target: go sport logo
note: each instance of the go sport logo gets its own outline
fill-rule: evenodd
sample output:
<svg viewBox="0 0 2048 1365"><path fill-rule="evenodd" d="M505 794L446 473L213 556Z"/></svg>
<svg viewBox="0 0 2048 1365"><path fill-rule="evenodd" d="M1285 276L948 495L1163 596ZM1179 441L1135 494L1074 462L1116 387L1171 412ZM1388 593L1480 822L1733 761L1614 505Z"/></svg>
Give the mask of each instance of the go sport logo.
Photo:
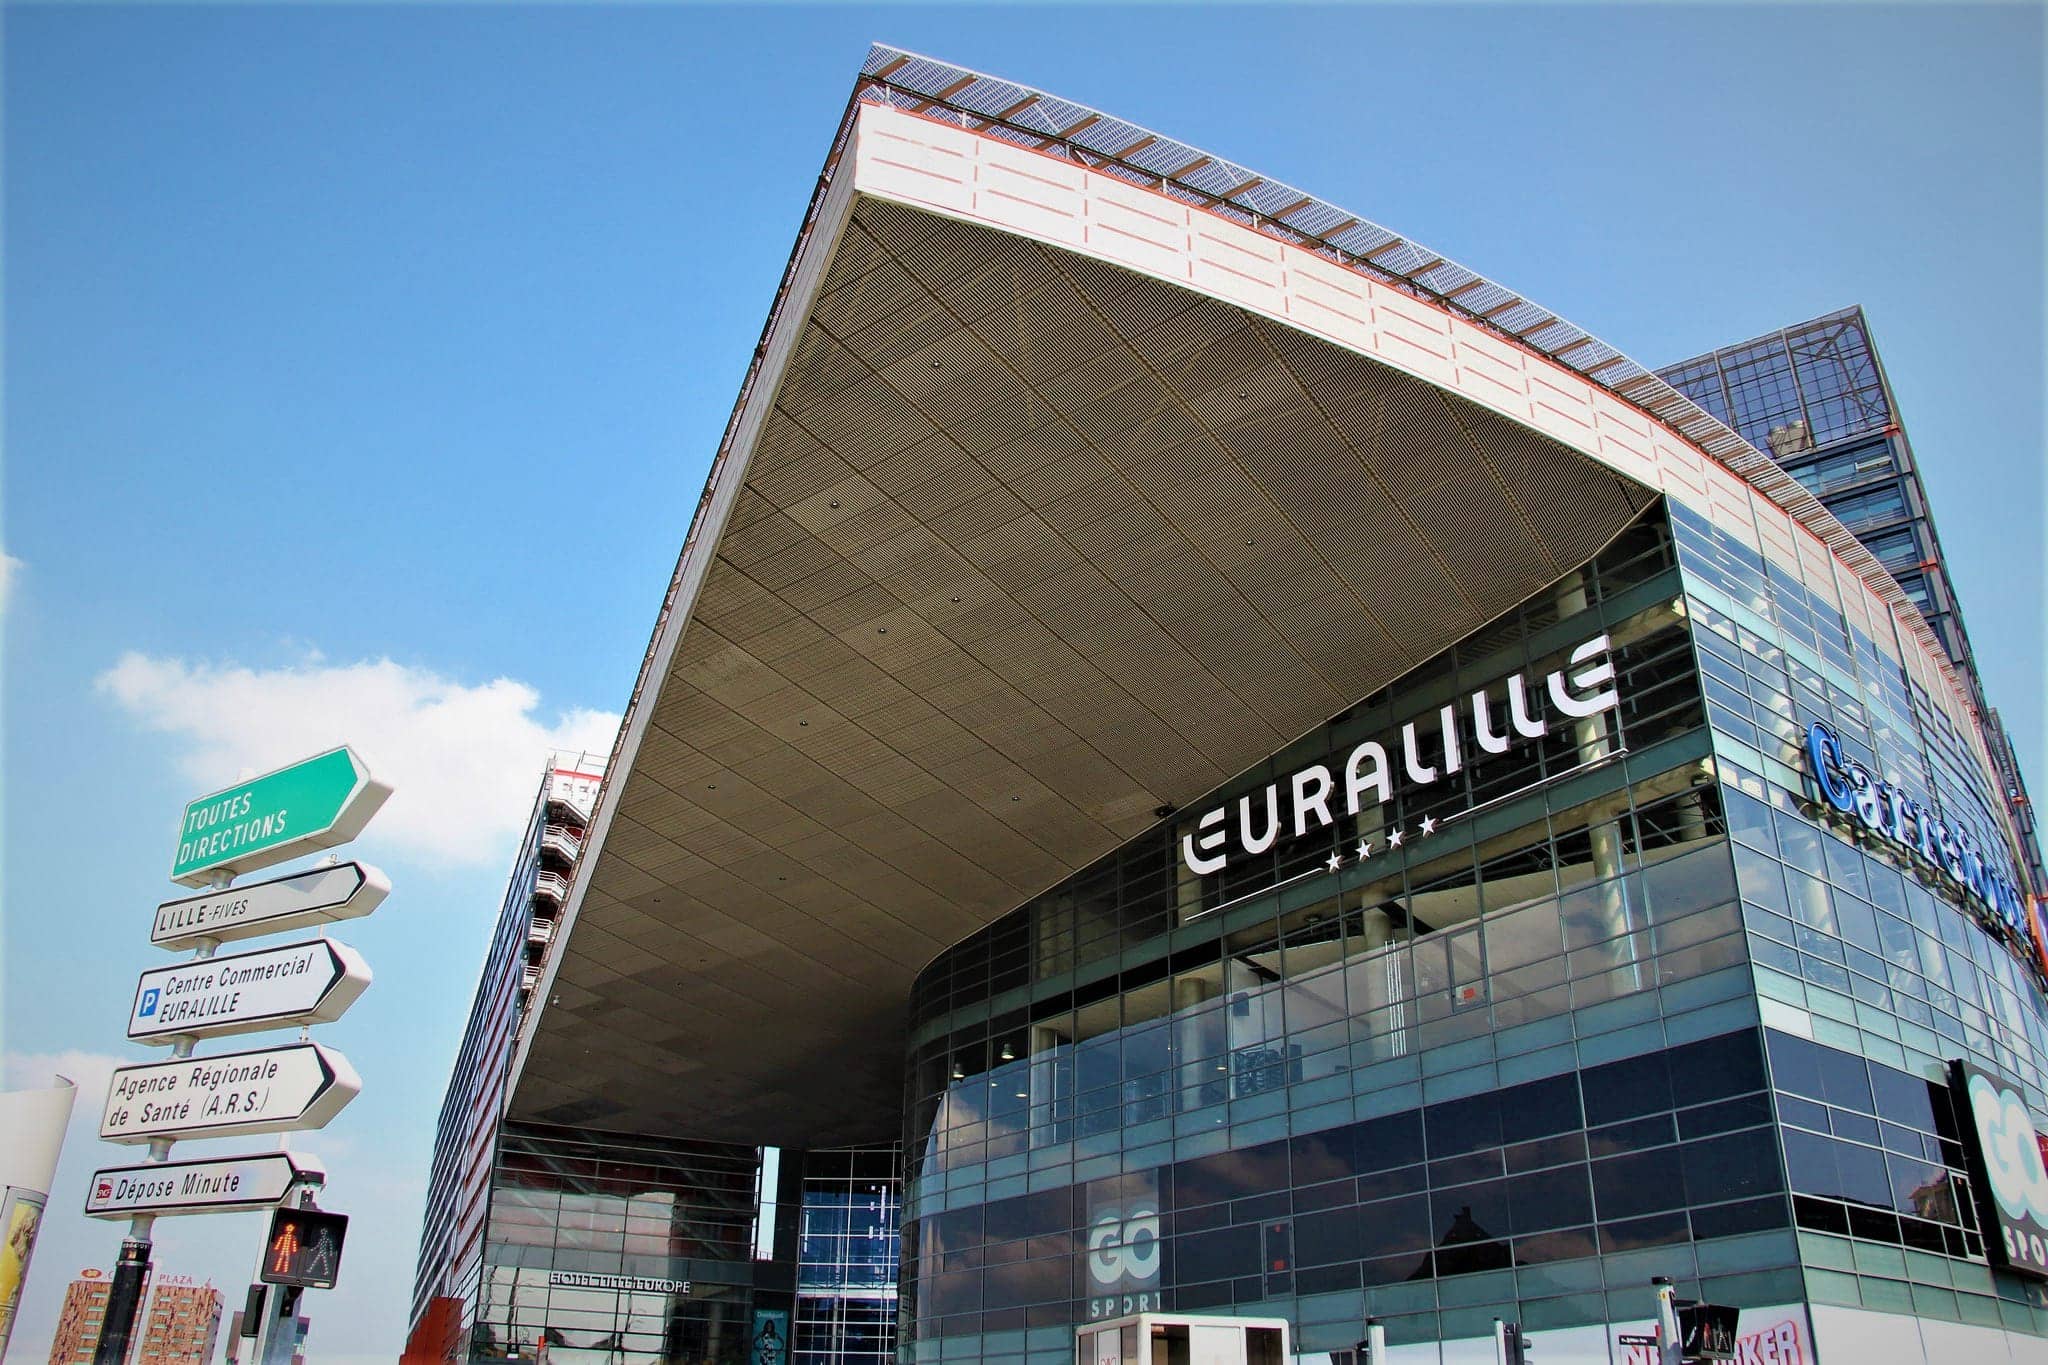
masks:
<svg viewBox="0 0 2048 1365"><path fill-rule="evenodd" d="M1967 1096L1978 1165L1980 1213L1987 1228L1996 1223L2001 1236L1986 1241L1994 1262L2048 1279L2048 1167L2034 1120L2016 1089L1968 1063L1959 1060L1950 1063L1955 1092Z"/></svg>

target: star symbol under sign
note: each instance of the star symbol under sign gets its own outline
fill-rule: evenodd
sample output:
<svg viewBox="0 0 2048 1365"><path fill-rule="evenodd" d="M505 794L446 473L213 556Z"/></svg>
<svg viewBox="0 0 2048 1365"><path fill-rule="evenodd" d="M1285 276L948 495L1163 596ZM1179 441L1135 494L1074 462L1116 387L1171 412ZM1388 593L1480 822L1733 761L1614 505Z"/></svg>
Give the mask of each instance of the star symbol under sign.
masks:
<svg viewBox="0 0 2048 1365"><path fill-rule="evenodd" d="M1387 841L1389 848L1397 848L1402 845L1404 834L1401 829L1397 828L1388 834Z"/></svg>
<svg viewBox="0 0 2048 1365"><path fill-rule="evenodd" d="M1370 855L1372 845L1370 840L1361 840L1357 847L1357 859L1362 862L1367 859Z"/></svg>
<svg viewBox="0 0 2048 1365"><path fill-rule="evenodd" d="M1425 816L1421 822L1421 835L1426 836L1434 833L1437 823L1433 816Z"/></svg>
<svg viewBox="0 0 2048 1365"><path fill-rule="evenodd" d="M1342 863L1342 857L1341 853L1334 853L1327 859L1326 866L1327 870L1333 872L1337 871Z"/></svg>

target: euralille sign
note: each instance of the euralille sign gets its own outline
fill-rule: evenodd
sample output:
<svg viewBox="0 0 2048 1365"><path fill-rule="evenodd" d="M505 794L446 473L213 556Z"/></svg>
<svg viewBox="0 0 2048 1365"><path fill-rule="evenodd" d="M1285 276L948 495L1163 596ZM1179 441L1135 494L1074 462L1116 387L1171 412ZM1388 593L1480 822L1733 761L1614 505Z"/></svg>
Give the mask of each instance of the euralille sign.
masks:
<svg viewBox="0 0 2048 1365"><path fill-rule="evenodd" d="M1351 749L1340 774L1324 763L1309 764L1284 780L1238 798L1234 823L1227 804L1204 813L1181 841L1182 860L1198 876L1222 872L1234 855L1257 855L1273 847L1285 829L1296 837L1333 824L1339 814L1354 815L1392 800L1397 774L1410 790L1423 789L1461 770L1466 760L1459 735L1459 711L1469 711L1478 748L1487 756L1504 753L1517 742L1543 737L1552 722L1540 703L1532 701L1527 676L1518 673L1505 680L1505 715L1497 715L1486 688L1475 692L1463 703L1440 707L1435 727L1411 721L1401 728L1398 769L1381 743L1368 739ZM1554 712L1574 722L1598 716L1619 706L1609 638L1604 632L1572 648L1565 668L1548 673L1545 688ZM1387 845L1398 848L1404 835L1397 828L1387 836ZM1425 821L1421 833L1432 833L1435 821ZM1369 856L1370 844L1361 844L1360 857Z"/></svg>
<svg viewBox="0 0 2048 1365"><path fill-rule="evenodd" d="M1876 778L1861 763L1846 757L1838 735L1826 723L1814 722L1808 727L1805 749L1809 773L1823 803L1839 815L1853 817L1861 827L1941 876L2025 940L2031 937L2030 918L2022 894L1991 862L1972 833L1944 822L1932 808L1908 795L1894 783Z"/></svg>
<svg viewBox="0 0 2048 1365"><path fill-rule="evenodd" d="M350 748L343 746L201 797L184 808L170 880L202 887L218 872L239 875L316 850L344 843L356 838L393 789L375 780Z"/></svg>

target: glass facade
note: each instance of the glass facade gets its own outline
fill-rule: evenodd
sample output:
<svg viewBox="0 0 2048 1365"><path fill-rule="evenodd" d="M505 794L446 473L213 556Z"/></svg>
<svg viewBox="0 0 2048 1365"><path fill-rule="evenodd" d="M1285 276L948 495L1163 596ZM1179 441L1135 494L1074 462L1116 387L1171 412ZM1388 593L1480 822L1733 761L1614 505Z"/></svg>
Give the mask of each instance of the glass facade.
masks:
<svg viewBox="0 0 2048 1365"><path fill-rule="evenodd" d="M802 1215L793 1352L796 1365L884 1365L895 1358L898 1268L900 1256L900 1150L893 1145L885 1148L828 1150L803 1153Z"/></svg>
<svg viewBox="0 0 2048 1365"><path fill-rule="evenodd" d="M2036 893L2048 892L2048 886L2025 784L1982 685L1912 448L1896 411L1884 370L1861 308L1851 308L1666 367L1659 375L1764 450L1821 501L1886 568L1917 607L1964 680L1985 724L2024 864Z"/></svg>
<svg viewBox="0 0 2048 1365"><path fill-rule="evenodd" d="M2013 841L1995 785L1954 725L1882 647L1800 580L1690 511L1659 509L1554 588L933 961L913 992L907 1081L902 1316L905 1359L1068 1360L1076 1323L1145 1309L1287 1316L1302 1354L1348 1351L1366 1314L1382 1318L1394 1344L1486 1337L1496 1317L1563 1334L1644 1317L1650 1276L1672 1276L1683 1294L1759 1309L1810 1302L1886 1309L2048 1333L2041 1287L1989 1265L1943 1064L1965 1056L2008 1076L2042 1107L2045 1002L2035 945L1900 851L1829 822L1801 766L1807 725L1825 721L1855 759L1919 794L2007 869ZM1595 639L1612 665L1613 705L1574 716L1568 680ZM1359 791L1359 756L1375 747L1400 774L1348 801L1315 797ZM1517 695L1539 698L1509 736Z"/></svg>

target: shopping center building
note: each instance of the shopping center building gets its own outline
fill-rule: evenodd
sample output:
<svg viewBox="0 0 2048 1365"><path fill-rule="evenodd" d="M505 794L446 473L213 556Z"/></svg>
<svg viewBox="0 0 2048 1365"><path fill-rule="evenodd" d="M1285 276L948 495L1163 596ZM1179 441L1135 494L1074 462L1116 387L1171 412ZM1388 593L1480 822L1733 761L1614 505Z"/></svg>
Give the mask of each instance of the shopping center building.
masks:
<svg viewBox="0 0 2048 1365"><path fill-rule="evenodd" d="M1655 1276L1740 1311L1746 1359L2048 1360L2048 1182L2029 1116L2048 1104L2041 926L1973 692L1898 580L1795 478L1664 379L1514 292L1321 199L1092 109L914 55L877 47L856 85L681 552L538 977L513 1032L476 1273L422 1291L412 1352L419 1359L1065 1365L1081 1324L1144 1309L1285 1318L1304 1362L1329 1365L1378 1317L1400 1361L1486 1359L1496 1318L1523 1324L1543 1365L1639 1360Z"/></svg>

